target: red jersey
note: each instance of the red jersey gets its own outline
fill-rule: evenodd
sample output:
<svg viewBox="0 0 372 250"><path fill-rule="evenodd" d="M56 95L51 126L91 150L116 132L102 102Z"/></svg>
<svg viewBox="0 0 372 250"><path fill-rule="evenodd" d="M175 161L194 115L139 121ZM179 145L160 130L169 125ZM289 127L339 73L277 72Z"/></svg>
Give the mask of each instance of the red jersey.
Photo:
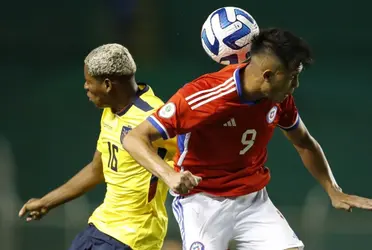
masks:
<svg viewBox="0 0 372 250"><path fill-rule="evenodd" d="M270 179L270 172L265 166L267 155L267 146L276 126L287 130L294 129L299 124L299 118L293 97L289 96L281 103L275 103L267 99L263 99L257 102L250 102L243 99L239 72L244 65L229 66L218 72L204 75L182 87L167 103L147 119L158 129L164 139L178 136L178 151L175 157L175 170L188 170L193 174L203 178L199 184L191 193L204 192L219 196L239 196L260 190L267 185Z"/></svg>

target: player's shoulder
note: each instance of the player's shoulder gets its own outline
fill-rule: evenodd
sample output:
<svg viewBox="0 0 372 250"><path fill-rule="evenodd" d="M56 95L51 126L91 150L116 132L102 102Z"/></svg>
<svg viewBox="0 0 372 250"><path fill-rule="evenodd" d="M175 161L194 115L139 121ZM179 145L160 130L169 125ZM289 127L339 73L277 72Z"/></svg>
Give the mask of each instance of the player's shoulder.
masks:
<svg viewBox="0 0 372 250"><path fill-rule="evenodd" d="M163 105L164 103L160 98L156 96L152 89L149 85L142 83L138 83L139 90L138 90L135 98L129 106L122 110L116 113L113 113L110 107L104 109L101 118L101 122L105 120L112 120L115 116L120 117L120 121L124 119L128 121L140 121L144 119L151 114L157 109Z"/></svg>
<svg viewBox="0 0 372 250"><path fill-rule="evenodd" d="M156 109L163 105L164 103L161 98L156 95L150 86L150 85L141 83L139 86L142 86L143 90L142 89L143 93L139 95L139 98L143 101L149 104L149 105L152 109L151 110L145 109L142 111L147 112L151 112Z"/></svg>
<svg viewBox="0 0 372 250"><path fill-rule="evenodd" d="M110 119L114 116L116 115L112 112L112 111L110 107L107 107L103 109L101 116L101 121L105 120L106 119Z"/></svg>
<svg viewBox="0 0 372 250"><path fill-rule="evenodd" d="M132 103L128 108L129 110L126 111L124 116L128 118L139 119L137 118L146 117L157 109L164 104L162 100L158 97L155 94L150 86L150 85L142 83L138 83L138 86L139 90L138 90L135 98Z"/></svg>
<svg viewBox="0 0 372 250"><path fill-rule="evenodd" d="M296 104L295 103L293 95L289 95L278 105L283 108L287 108L292 106Z"/></svg>
<svg viewBox="0 0 372 250"><path fill-rule="evenodd" d="M186 97L198 92L202 92L204 93L214 91L219 91L218 89L222 88L222 91L229 88L229 87L233 88L235 87L234 76L234 72L239 68L243 67L243 64L236 64L230 65L225 67L218 71L205 74L199 77L188 83L180 89L179 93L183 96Z"/></svg>

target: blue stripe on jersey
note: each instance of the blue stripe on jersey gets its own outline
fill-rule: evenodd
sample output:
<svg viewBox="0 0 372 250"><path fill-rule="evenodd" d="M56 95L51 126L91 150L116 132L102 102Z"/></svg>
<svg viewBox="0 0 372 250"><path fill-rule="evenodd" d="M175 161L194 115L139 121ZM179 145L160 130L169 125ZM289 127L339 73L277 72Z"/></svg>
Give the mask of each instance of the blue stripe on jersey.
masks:
<svg viewBox="0 0 372 250"><path fill-rule="evenodd" d="M292 126L288 128L284 128L279 126L280 128L286 131L290 131L296 129L299 125L301 119L300 118L298 114L298 117L296 123L292 125Z"/></svg>
<svg viewBox="0 0 372 250"><path fill-rule="evenodd" d="M129 105L125 108L117 113L116 114L120 116L122 116L134 105L138 108L146 112L147 112L153 109L149 104L141 99L140 98L141 95L145 93L149 90L149 86L145 84L138 83L139 88L136 94L134 101Z"/></svg>
<svg viewBox="0 0 372 250"><path fill-rule="evenodd" d="M184 145L186 134L180 134L182 135L178 135L177 138L178 150L179 148L180 156L183 152L184 150Z"/></svg>
<svg viewBox="0 0 372 250"><path fill-rule="evenodd" d="M164 131L162 127L150 116L146 119L158 130L158 132L161 134L162 138L166 140L167 139L168 139L166 131Z"/></svg>
<svg viewBox="0 0 372 250"><path fill-rule="evenodd" d="M153 107L148 104L147 102L143 100L139 97L133 102L134 106L135 106L145 112L147 112L153 110Z"/></svg>

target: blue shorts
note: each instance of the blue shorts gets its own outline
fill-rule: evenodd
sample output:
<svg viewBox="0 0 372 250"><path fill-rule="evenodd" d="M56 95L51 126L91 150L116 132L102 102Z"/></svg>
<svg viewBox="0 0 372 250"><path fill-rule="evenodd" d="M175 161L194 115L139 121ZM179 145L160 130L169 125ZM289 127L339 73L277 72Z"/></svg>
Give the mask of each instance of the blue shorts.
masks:
<svg viewBox="0 0 372 250"><path fill-rule="evenodd" d="M73 241L71 246L70 246L69 250L132 250L130 247L110 236L98 230L93 224L89 224L87 228L76 236L76 237Z"/></svg>

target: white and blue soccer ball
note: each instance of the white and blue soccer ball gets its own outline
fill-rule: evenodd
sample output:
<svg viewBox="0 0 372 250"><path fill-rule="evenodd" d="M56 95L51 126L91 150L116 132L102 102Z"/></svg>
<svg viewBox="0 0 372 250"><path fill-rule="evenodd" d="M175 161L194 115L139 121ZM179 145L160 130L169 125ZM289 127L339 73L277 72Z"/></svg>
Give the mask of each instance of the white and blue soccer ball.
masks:
<svg viewBox="0 0 372 250"><path fill-rule="evenodd" d="M259 28L254 18L247 12L241 8L233 7L224 7L216 10L209 15L202 27L201 36L202 45L207 54L215 61L221 64L225 65L241 63L248 59L251 45L251 38L259 33Z"/></svg>

